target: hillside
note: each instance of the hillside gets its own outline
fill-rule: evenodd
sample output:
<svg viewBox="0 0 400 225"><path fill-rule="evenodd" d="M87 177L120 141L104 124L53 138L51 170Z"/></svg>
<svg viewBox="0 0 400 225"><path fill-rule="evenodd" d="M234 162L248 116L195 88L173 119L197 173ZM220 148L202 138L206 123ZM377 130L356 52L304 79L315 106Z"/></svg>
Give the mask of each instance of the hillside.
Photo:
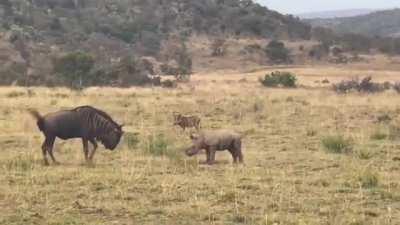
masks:
<svg viewBox="0 0 400 225"><path fill-rule="evenodd" d="M311 25L316 26L321 26L333 29L337 32L342 33L355 33L370 36L400 37L400 9L394 9L392 10L387 10L370 13L370 14L353 17L342 18L324 19L317 19L307 20Z"/></svg>
<svg viewBox="0 0 400 225"><path fill-rule="evenodd" d="M285 16L260 5L250 0L234 0L230 1L218 0L205 0L201 1L193 0L121 0L117 1L101 0L1 0L0 5L0 63L7 66L0 69L0 76L3 84L7 85L13 83L56 84L58 78L53 76L52 65L54 59L66 53L79 50L90 54L94 57L96 69L102 69L96 76L120 77L121 68L111 69L115 64L128 57L152 57L151 61L159 63L170 63L171 59L186 60L188 67L192 63L185 59L190 57L190 50L186 47L190 38L198 36L204 36L210 39L233 37L237 39L248 38L272 38L296 40L310 39L311 27L298 19L291 16ZM124 65L126 70L130 70L123 76L129 76L139 70L140 65ZM28 82L26 78L27 75L31 77ZM133 60L125 60L132 64ZM202 50L209 51L209 47Z"/></svg>
<svg viewBox="0 0 400 225"><path fill-rule="evenodd" d="M299 14L295 15L302 19L330 19L334 18L351 17L363 15L365 15L376 11L377 10L369 9L349 9L345 10L334 10L330 11L312 12Z"/></svg>

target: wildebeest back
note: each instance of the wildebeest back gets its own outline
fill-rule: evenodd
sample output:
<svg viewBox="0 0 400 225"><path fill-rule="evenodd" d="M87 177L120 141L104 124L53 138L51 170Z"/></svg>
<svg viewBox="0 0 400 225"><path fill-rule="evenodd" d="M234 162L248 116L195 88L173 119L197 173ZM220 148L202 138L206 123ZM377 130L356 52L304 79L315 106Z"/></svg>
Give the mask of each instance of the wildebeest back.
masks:
<svg viewBox="0 0 400 225"><path fill-rule="evenodd" d="M82 123L77 113L72 111L59 111L59 112L47 114L46 117L45 115L46 119L44 122L44 127L47 132L51 132L57 136L62 139L77 138L83 136Z"/></svg>

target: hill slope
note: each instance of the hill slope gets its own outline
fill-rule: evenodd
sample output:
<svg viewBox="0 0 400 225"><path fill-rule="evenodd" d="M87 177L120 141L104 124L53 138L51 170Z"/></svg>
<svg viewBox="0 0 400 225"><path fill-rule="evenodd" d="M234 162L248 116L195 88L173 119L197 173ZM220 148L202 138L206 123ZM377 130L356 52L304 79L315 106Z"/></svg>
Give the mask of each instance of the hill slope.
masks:
<svg viewBox="0 0 400 225"><path fill-rule="evenodd" d="M368 9L350 9L346 10L336 10L330 11L314 12L298 14L296 15L302 19L329 19L347 17L352 17L356 16L365 15L376 11L378 10Z"/></svg>
<svg viewBox="0 0 400 225"><path fill-rule="evenodd" d="M400 37L400 9L394 9L392 10L388 10L380 11L364 15L353 17L344 18L324 19L317 19L307 20L311 25L316 26L321 26L330 28L340 33L356 33L371 36Z"/></svg>
<svg viewBox="0 0 400 225"><path fill-rule="evenodd" d="M0 46L2 53L0 59L0 65L11 65L0 68L0 79L2 84L9 84L17 80L18 74L37 74L42 77L46 74L51 75L53 58L68 52L79 50L87 52L94 56L97 65L107 69L112 66L113 62L120 62L120 58L133 57L137 58L151 56L160 64L171 59L163 55L163 51L170 54L180 46L184 51L187 42L194 36L205 36L211 39L230 36L239 38L248 37L253 38L310 39L311 26L294 17L280 14L249 0L137 0L0 0ZM21 69L24 63L28 64L27 68ZM20 66L11 66L18 62Z"/></svg>
<svg viewBox="0 0 400 225"><path fill-rule="evenodd" d="M58 36L62 34L77 33L81 35L98 32L113 36L126 42L133 42L141 38L144 32L152 32L159 35L175 31L207 33L226 32L237 34L245 34L271 37L274 36L296 38L309 38L309 26L293 17L281 15L249 0L245 1L238 0L228 1L204 0L200 1L192 0L123 0L112 1L104 0L21 0L1 0L0 5L0 16L3 29L8 29L12 26L18 26L26 28L33 28L32 32L44 36Z"/></svg>

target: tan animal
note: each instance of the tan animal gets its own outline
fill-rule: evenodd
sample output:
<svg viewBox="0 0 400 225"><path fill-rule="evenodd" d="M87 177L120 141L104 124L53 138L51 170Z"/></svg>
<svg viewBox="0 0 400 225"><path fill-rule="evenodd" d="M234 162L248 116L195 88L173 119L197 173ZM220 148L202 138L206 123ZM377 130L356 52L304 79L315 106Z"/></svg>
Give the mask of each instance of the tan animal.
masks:
<svg viewBox="0 0 400 225"><path fill-rule="evenodd" d="M243 163L243 156L241 146L241 135L235 132L230 130L216 130L212 131L202 131L195 135L191 134L192 143L193 145L185 150L186 154L190 156L196 155L200 150L205 149L207 157L206 163L212 165L215 161L215 155L216 151L228 150L231 154L233 158L233 162L236 163L238 162Z"/></svg>
<svg viewBox="0 0 400 225"><path fill-rule="evenodd" d="M175 114L174 115L174 125L177 125L180 126L184 131L186 128L195 127L197 131L198 130L200 129L200 125L201 119L197 116L182 115L182 114L177 113Z"/></svg>

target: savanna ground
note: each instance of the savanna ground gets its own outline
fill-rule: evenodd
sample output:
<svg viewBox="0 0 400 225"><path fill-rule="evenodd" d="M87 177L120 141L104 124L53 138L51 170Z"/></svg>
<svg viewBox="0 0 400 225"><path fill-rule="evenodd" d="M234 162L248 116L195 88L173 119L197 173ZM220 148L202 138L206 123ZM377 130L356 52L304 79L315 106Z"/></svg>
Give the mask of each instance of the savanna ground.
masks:
<svg viewBox="0 0 400 225"><path fill-rule="evenodd" d="M256 79L267 72L268 68L235 74L220 72L194 75L190 83L180 85L179 89L141 88L122 89L92 88L79 93L64 89L30 88L0 88L0 224L293 224L400 224L400 133L397 121L400 110L400 95L392 91L371 95L359 94L337 95L329 89L330 84L320 84L324 78L334 82L356 75L373 75L376 81L395 81L400 78L396 70L370 69L359 67L305 67L286 69L298 74L300 89L271 89L262 87ZM95 157L95 164L88 167L84 162L81 141L56 141L55 155L62 165L44 167L40 148L43 138L26 109L33 107L44 113L86 104L98 107L108 112L119 122L124 122L126 134L116 151L112 152L100 148ZM216 166L204 166L204 154L188 159L181 150L190 143L187 133L172 125L172 112L180 112L202 116L202 128L231 128L244 134L245 165L232 165L229 152L218 152ZM346 153L335 153L324 147L322 142L336 136L345 138Z"/></svg>

